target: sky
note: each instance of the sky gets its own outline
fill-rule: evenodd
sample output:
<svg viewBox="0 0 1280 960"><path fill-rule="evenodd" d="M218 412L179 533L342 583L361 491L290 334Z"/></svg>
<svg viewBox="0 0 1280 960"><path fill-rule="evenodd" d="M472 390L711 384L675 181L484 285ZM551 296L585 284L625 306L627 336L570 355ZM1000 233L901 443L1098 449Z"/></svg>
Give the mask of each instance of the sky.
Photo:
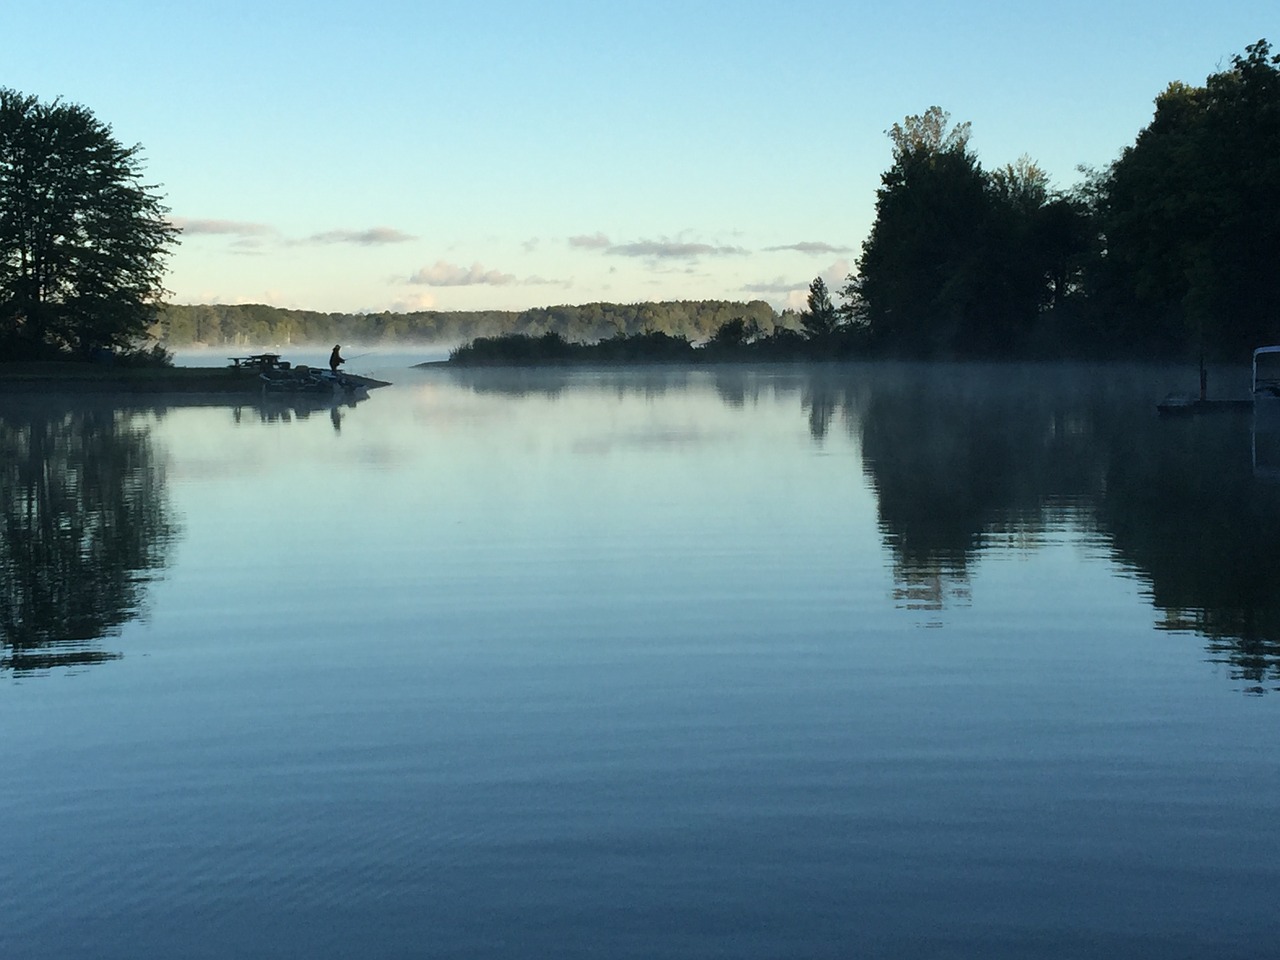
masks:
<svg viewBox="0 0 1280 960"><path fill-rule="evenodd" d="M1198 85L1261 37L1280 47L1280 3L1227 0L1214 5L1148 0L1041 4L1020 2L702 2L343 0L45 0L0 8L0 86L85 105L125 144L141 144L145 173L184 232L167 265L168 300L177 303L257 303L330 312L519 309L546 305L691 299L766 300L776 308L803 306L809 283L818 275L834 290L845 283L873 221L876 190L891 161L889 127L936 104L972 127L970 147L988 170L1029 155L1061 190L1080 182L1079 167L1105 167L1150 123L1155 96L1174 80Z"/></svg>

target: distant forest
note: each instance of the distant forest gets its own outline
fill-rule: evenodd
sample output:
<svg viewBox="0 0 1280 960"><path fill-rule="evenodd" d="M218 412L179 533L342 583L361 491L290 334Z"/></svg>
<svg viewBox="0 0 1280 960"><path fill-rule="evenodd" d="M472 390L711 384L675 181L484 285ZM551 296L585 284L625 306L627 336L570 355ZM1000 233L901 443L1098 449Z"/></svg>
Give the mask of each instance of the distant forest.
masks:
<svg viewBox="0 0 1280 960"><path fill-rule="evenodd" d="M168 348L202 344L319 344L328 343L460 345L478 339L517 334L536 337L551 333L572 342L590 342L615 337L654 333L697 340L709 339L725 324L735 320L766 333L780 327L800 330L800 316L794 311L777 312L765 301L738 302L715 300L625 304L603 303L542 307L519 311L424 311L401 313L344 314L285 309L258 304L224 305L165 305L160 308L158 335Z"/></svg>
<svg viewBox="0 0 1280 960"><path fill-rule="evenodd" d="M1084 181L1067 190L1053 189L1047 174L1029 157L987 170L969 148L970 130L937 105L890 128L893 163L880 179L874 221L846 284L831 292L820 277L810 284L807 310L778 312L764 302L692 301L547 307L516 312L325 314L260 306L167 306L161 312L159 334L168 346L202 343L429 342L461 347L455 359L473 362L542 362L687 356L695 347L704 359L868 357L985 358L1132 357L1240 361L1256 345L1280 342L1280 57L1261 39L1198 87L1175 81L1156 97L1153 120L1108 168L1081 171Z"/></svg>

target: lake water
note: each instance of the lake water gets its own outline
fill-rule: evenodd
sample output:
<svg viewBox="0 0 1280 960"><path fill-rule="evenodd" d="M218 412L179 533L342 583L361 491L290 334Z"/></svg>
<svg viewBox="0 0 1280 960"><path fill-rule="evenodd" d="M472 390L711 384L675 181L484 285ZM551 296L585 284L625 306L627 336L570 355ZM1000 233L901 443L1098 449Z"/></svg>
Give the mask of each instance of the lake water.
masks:
<svg viewBox="0 0 1280 960"><path fill-rule="evenodd" d="M1161 422L1153 402L1196 378L1185 370L917 366L507 372L408 369L412 358L371 355L350 366L395 383L354 404L303 409L0 395L0 956L7 958L436 957L679 958L1260 957L1280 943L1280 484L1273 469L1276 434L1242 413Z"/></svg>

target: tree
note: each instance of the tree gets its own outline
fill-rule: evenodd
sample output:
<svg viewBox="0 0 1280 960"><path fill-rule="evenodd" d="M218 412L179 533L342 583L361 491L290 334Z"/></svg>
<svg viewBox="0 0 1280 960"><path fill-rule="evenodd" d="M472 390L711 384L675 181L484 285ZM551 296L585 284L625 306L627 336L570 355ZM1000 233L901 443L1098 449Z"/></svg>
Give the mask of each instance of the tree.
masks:
<svg viewBox="0 0 1280 960"><path fill-rule="evenodd" d="M984 264L983 309L987 318L982 339L989 344L1016 344L1025 339L1042 313L1062 306L1070 294L1076 290L1084 256L1089 244L1087 215L1076 202L1051 190L1048 175L1025 154L1014 163L994 170L988 175L990 206L984 237Z"/></svg>
<svg viewBox="0 0 1280 960"><path fill-rule="evenodd" d="M1202 88L1172 82L1156 99L1153 119L1108 171L1098 190L1097 205L1105 252L1093 269L1093 300L1107 324L1105 331L1114 341L1183 352L1206 345L1234 358L1280 334L1273 317L1280 297L1280 89L1280 56L1273 56L1265 39L1233 58L1230 69L1210 76Z"/></svg>
<svg viewBox="0 0 1280 960"><path fill-rule="evenodd" d="M830 336L835 330L838 319L838 314L822 277L818 276L811 282L807 299L807 308L800 316L802 327L807 338L811 340L821 340Z"/></svg>
<svg viewBox="0 0 1280 960"><path fill-rule="evenodd" d="M877 192L876 217L848 286L842 291L867 326L872 340L894 351L931 354L954 350L968 339L966 328L973 324L983 230L989 204L983 171L968 149L969 124L961 124L949 129L949 114L934 105L922 115L909 117L888 132L893 145L893 162Z"/></svg>
<svg viewBox="0 0 1280 960"><path fill-rule="evenodd" d="M968 121L949 128L950 114L935 104L928 108L924 114L906 117L902 124L895 123L887 133L893 144L894 159L902 159L918 155L929 157L942 153L965 153L971 133L971 125Z"/></svg>
<svg viewBox="0 0 1280 960"><path fill-rule="evenodd" d="M1006 355L1025 349L1040 325L1042 313L1056 306L1076 286L1088 237L1081 207L1051 193L1048 175L1027 156L987 174L968 148L969 124L950 125L949 114L935 106L890 128L894 161L877 193L876 217L857 264L857 271L841 291L848 304L844 312L884 350L921 355Z"/></svg>
<svg viewBox="0 0 1280 960"><path fill-rule="evenodd" d="M731 352L739 350L759 336L760 332L759 325L755 319L739 316L728 320L720 325L708 341L708 346L718 350Z"/></svg>
<svg viewBox="0 0 1280 960"><path fill-rule="evenodd" d="M0 88L0 344L9 356L89 355L101 348L130 350L138 345L154 318L162 294L163 265L177 234L152 186L142 183L140 146L124 147L87 108L55 100L49 104L7 88Z"/></svg>

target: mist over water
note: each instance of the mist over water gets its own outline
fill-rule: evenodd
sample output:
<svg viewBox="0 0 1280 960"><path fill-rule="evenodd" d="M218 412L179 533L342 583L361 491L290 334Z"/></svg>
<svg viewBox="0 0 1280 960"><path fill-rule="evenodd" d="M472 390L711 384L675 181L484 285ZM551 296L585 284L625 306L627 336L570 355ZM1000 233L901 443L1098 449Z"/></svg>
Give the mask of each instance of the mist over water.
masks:
<svg viewBox="0 0 1280 960"><path fill-rule="evenodd" d="M1280 577L1272 558L1280 527L1275 431L1248 413L1160 421L1154 401L1194 385L1195 372L1129 367L906 365L479 371L410 367L432 357L372 353L351 368L395 384L342 404L250 399L227 406L0 396L0 724L11 733L0 747L0 957L730 956L1255 957L1276 939L1280 805ZM1228 393L1240 371L1214 371L1211 383Z"/></svg>

